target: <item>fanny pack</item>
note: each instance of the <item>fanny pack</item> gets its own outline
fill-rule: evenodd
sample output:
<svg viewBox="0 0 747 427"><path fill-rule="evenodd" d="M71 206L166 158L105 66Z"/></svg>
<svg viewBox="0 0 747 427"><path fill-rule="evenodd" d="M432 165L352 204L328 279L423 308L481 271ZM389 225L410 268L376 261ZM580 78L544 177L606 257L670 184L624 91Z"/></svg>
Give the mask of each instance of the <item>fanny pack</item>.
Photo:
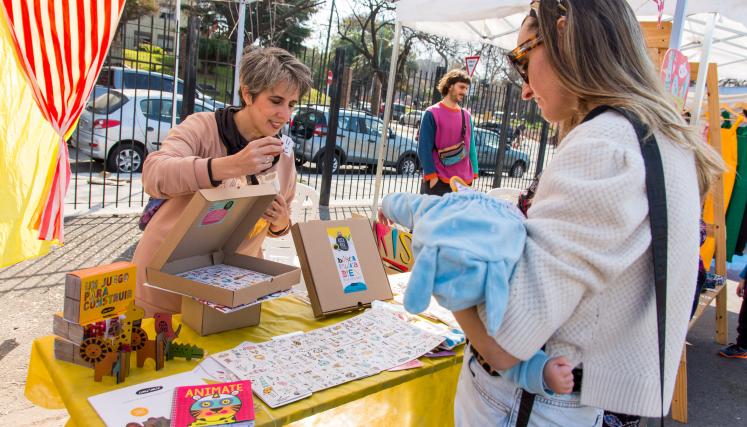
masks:
<svg viewBox="0 0 747 427"><path fill-rule="evenodd" d="M460 162L466 158L466 149L464 141L466 134L466 129L465 116L463 110L460 110L462 119L461 137L461 141L454 145L436 150L440 161L445 166L452 166Z"/></svg>

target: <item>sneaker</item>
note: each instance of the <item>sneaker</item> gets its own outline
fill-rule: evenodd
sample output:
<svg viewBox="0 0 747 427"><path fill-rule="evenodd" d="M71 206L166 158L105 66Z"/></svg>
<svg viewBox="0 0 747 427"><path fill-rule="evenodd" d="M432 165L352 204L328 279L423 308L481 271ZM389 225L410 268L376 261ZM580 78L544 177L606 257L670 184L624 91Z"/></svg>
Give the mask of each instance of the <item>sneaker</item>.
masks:
<svg viewBox="0 0 747 427"><path fill-rule="evenodd" d="M736 344L731 344L724 348L719 351L719 355L729 358L736 358L747 359L747 349L743 348Z"/></svg>

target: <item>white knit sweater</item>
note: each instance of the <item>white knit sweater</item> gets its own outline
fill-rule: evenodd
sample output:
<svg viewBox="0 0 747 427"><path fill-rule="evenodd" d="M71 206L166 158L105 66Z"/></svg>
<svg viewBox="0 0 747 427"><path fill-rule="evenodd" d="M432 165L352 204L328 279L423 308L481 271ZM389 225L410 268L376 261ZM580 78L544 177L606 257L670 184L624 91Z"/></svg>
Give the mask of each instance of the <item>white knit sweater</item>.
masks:
<svg viewBox="0 0 747 427"><path fill-rule="evenodd" d="M658 345L647 198L645 191L645 168L637 139L631 124L616 112L607 112L573 130L564 140L543 174L526 221L528 236L524 252L512 276L509 303L501 328L493 338L511 354L525 361L546 342L549 355L568 357L573 365L583 364L582 404L618 412L656 417L660 415ZM668 287L666 332L665 407L668 411L693 299L698 263L700 203L693 154L680 148L660 134L656 134L664 166L668 215ZM477 310L485 323L485 310L481 305Z"/></svg>

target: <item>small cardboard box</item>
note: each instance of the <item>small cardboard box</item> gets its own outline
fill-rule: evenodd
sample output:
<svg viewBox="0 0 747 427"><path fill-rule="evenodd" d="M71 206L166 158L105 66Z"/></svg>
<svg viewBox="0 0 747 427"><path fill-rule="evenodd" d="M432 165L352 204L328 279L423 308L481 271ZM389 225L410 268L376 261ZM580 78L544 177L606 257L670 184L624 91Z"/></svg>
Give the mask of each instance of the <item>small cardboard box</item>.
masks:
<svg viewBox="0 0 747 427"><path fill-rule="evenodd" d="M315 318L322 317L330 314L349 311L370 305L373 300L387 300L393 297L386 273L380 258L370 223L367 219L349 219L334 221L312 221L294 224L291 230Z"/></svg>
<svg viewBox="0 0 747 427"><path fill-rule="evenodd" d="M261 304L257 304L234 312L225 314L205 304L199 302L190 297L183 296L181 305L182 317L182 322L202 336L259 324L261 311Z"/></svg>
<svg viewBox="0 0 747 427"><path fill-rule="evenodd" d="M240 187L198 190L146 269L148 283L153 286L181 294L195 297L229 307L234 307L252 302L261 297L277 291L285 290L300 282L300 270L296 267L236 253L244 239L254 230L255 225L265 210L273 202L276 192L271 184ZM194 269L219 264L223 264L271 275L270 279L236 290L227 289L191 280L177 275Z"/></svg>

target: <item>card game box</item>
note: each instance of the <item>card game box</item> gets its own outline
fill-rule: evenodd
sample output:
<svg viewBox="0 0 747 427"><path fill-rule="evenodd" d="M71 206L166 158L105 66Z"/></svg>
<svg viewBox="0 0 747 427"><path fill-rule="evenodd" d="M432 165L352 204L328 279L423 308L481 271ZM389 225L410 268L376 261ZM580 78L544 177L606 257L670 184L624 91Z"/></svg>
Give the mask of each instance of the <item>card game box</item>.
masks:
<svg viewBox="0 0 747 427"><path fill-rule="evenodd" d="M373 235L370 222L366 219L347 219L334 221L312 221L294 224L291 230L304 278L315 317L321 317L334 313L343 312L369 306L373 300L387 300L392 298L392 293Z"/></svg>
<svg viewBox="0 0 747 427"><path fill-rule="evenodd" d="M271 184L240 187L198 190L146 269L148 285L183 295L183 306L188 308L182 317L183 322L203 335L219 331L257 324L259 320L259 306L247 308L243 314L228 316L206 305L200 310L192 309L192 297L224 306L235 307L247 304L269 294L290 288L300 281L301 271L296 267L237 253L241 244L253 231L257 222L274 199L276 193Z"/></svg>

